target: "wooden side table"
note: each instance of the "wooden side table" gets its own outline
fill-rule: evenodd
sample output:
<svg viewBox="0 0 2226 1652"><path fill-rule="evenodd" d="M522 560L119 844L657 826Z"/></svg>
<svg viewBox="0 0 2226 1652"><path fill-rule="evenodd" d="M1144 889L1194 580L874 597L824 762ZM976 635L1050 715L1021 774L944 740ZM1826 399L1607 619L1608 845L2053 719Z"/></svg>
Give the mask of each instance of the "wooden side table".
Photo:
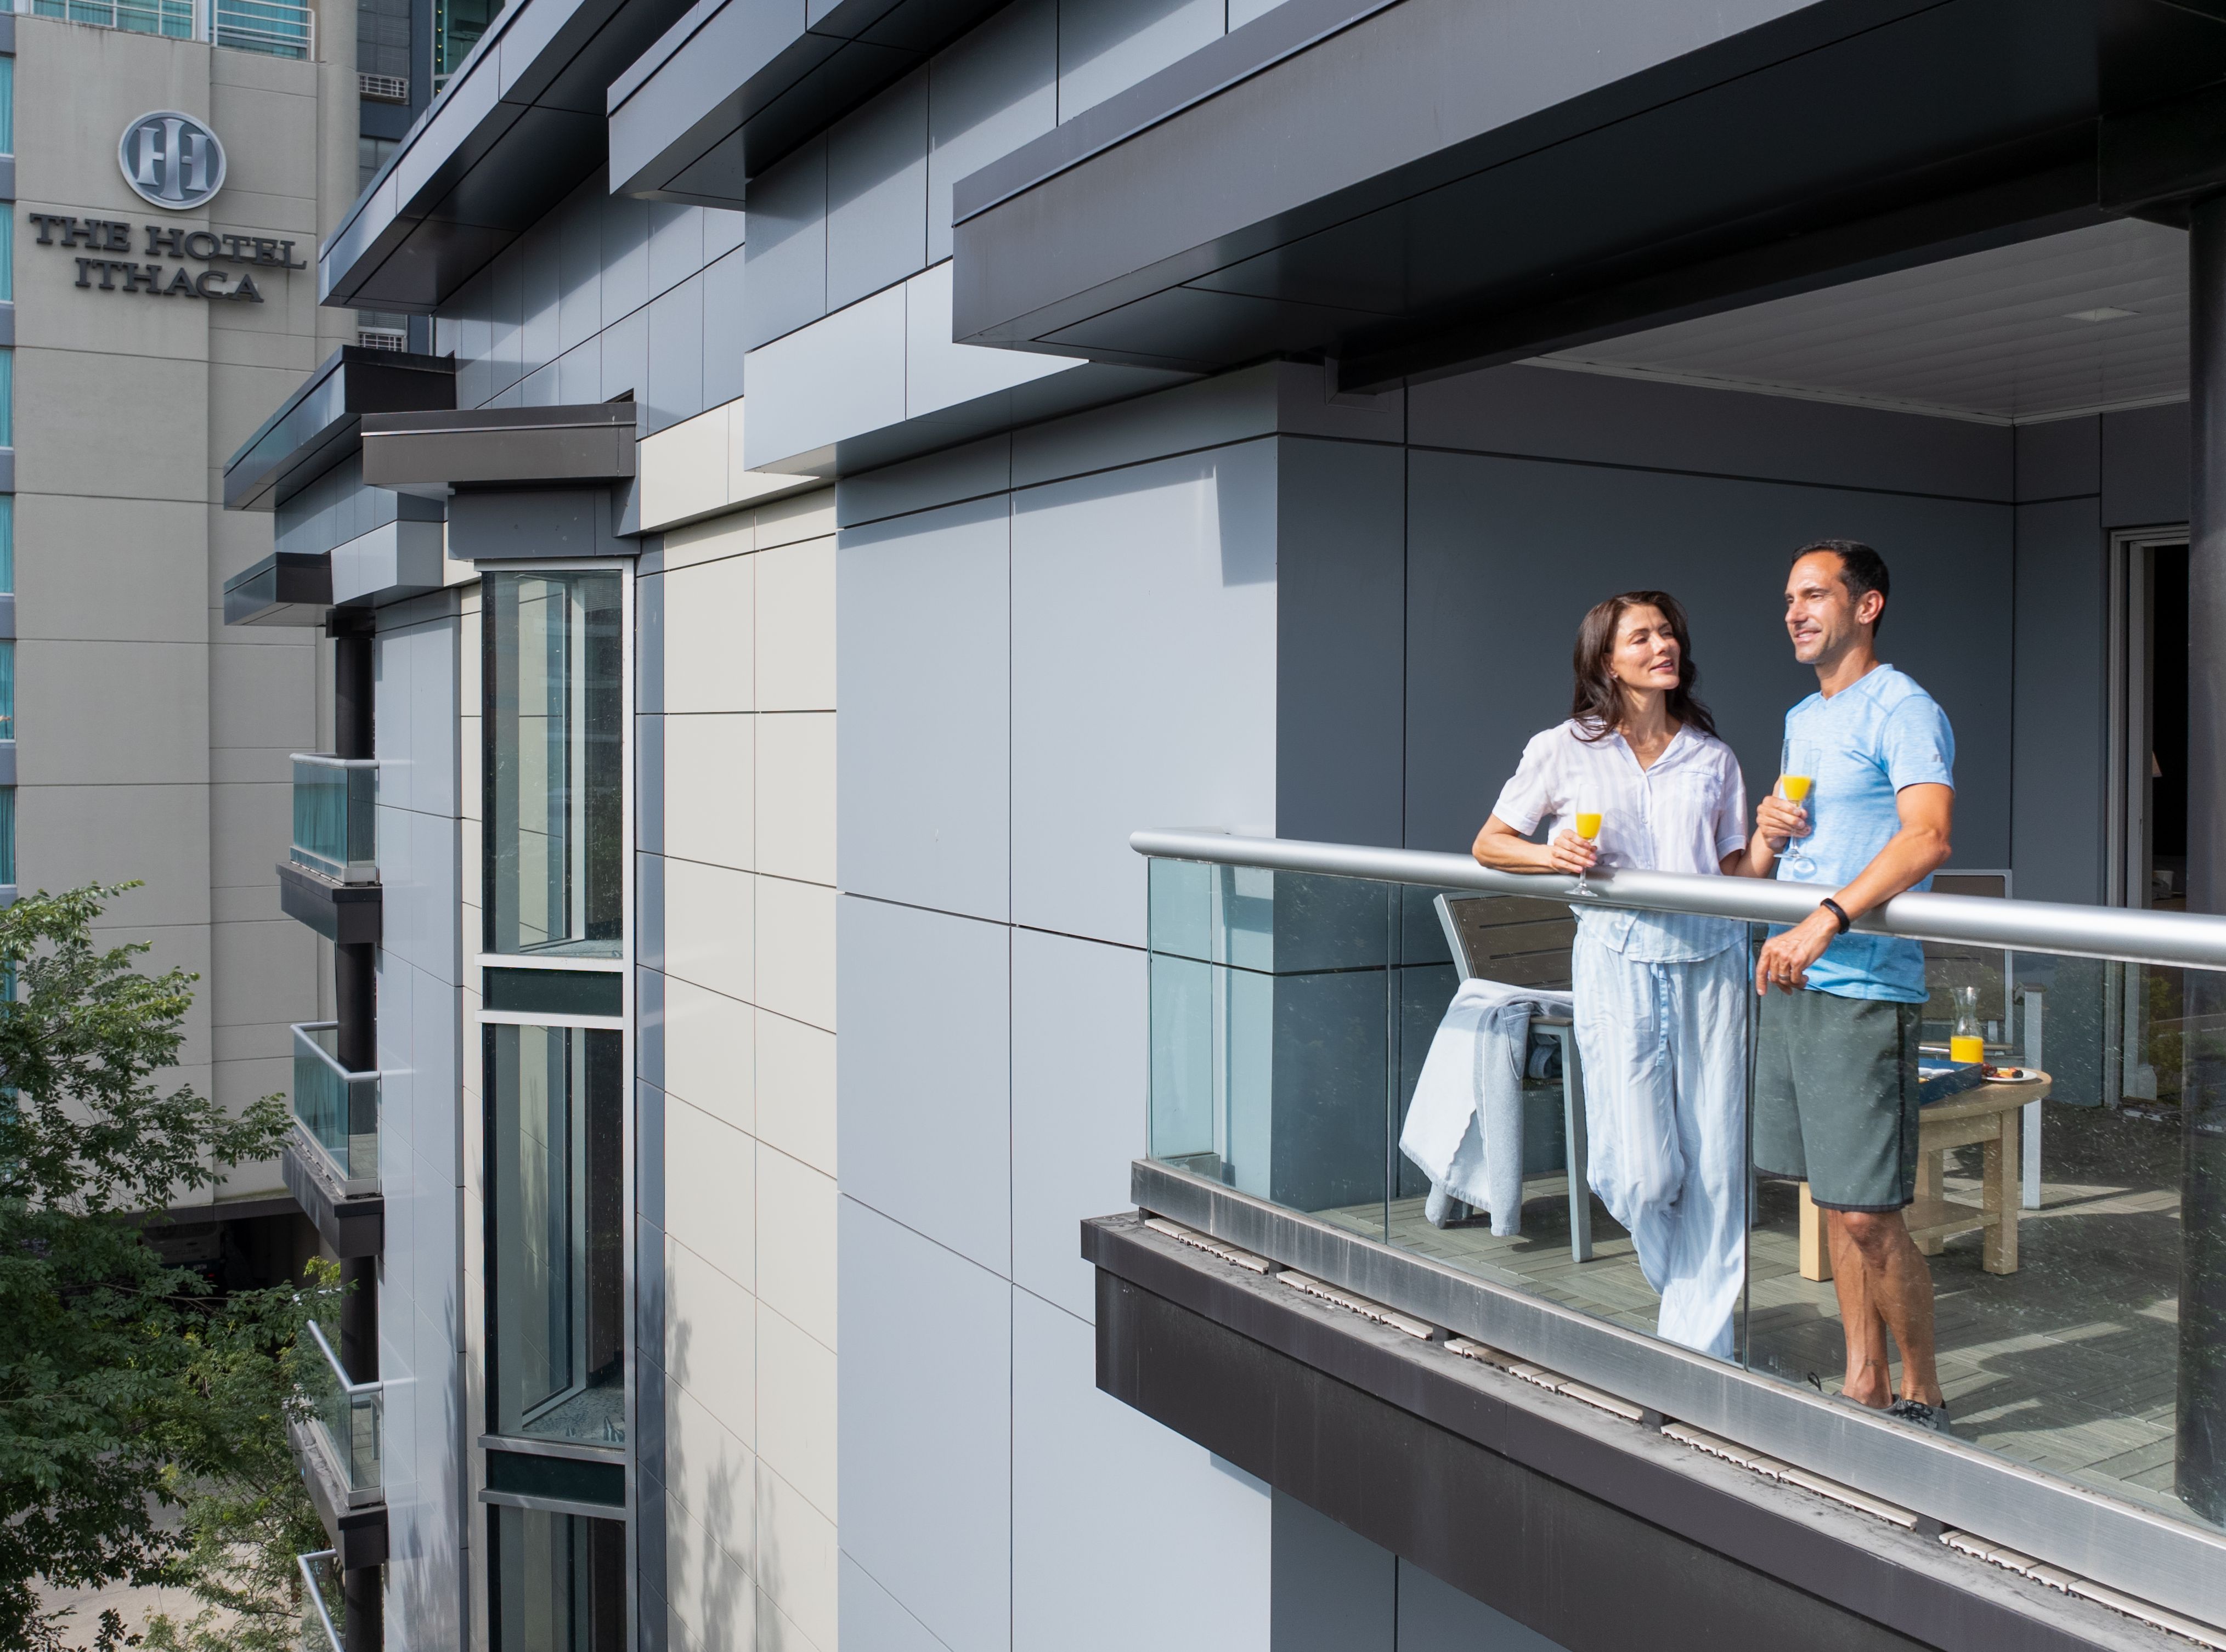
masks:
<svg viewBox="0 0 2226 1652"><path fill-rule="evenodd" d="M2020 1210L2021 1109L2050 1095L2051 1077L2043 1071L2025 1081L1986 1083L1923 1109L1919 1116L1919 1158L1915 1202L1903 1214L1921 1254L1938 1255L1951 1236L1983 1229L1982 1268L1990 1274L2008 1274L2019 1269L2018 1229ZM1822 1211L1813 1204L1807 1182L1800 1185L1799 1271L1804 1280L1829 1280L1832 1271ZM1943 1191L1943 1155L1947 1150L1975 1143L1984 1144L1981 1204L1947 1198Z"/></svg>

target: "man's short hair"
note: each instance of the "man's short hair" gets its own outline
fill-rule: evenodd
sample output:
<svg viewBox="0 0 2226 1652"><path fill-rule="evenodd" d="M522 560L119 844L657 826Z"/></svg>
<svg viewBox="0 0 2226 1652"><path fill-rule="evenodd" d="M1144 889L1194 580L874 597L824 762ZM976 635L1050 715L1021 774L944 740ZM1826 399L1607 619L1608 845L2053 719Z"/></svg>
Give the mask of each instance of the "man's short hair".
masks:
<svg viewBox="0 0 2226 1652"><path fill-rule="evenodd" d="M1847 539L1828 538L1804 544L1795 554L1789 568L1810 553L1828 552L1838 556L1841 562L1841 578L1852 600L1859 604L1864 594L1876 592L1883 600L1879 617L1872 625L1873 641L1882 628L1886 601L1890 596L1890 573L1886 563L1875 550L1862 543Z"/></svg>

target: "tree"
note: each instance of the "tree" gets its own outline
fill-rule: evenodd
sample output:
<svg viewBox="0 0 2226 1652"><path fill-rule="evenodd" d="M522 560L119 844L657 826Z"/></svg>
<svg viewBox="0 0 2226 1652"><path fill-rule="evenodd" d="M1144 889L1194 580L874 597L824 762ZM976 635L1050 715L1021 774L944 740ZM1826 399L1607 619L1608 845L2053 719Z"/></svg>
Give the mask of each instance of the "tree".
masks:
<svg viewBox="0 0 2226 1652"><path fill-rule="evenodd" d="M286 1456L283 1420L293 1388L293 1337L333 1282L216 1298L195 1274L166 1266L149 1239L149 1218L242 1162L273 1156L289 1126L280 1097L265 1097L233 1119L188 1086L161 1090L155 1077L175 1062L195 975L179 969L145 974L135 965L145 945L97 946L92 923L129 884L37 895L0 911L0 969L10 990L0 1006L0 1647L61 1649L64 1615L41 1611L35 1583L67 1589L118 1582L194 1585L206 1599L268 1600L271 1539L290 1556L319 1528ZM109 1621L96 1633L96 1646L121 1644L122 1625ZM157 1518L162 1504L184 1508L183 1531Z"/></svg>

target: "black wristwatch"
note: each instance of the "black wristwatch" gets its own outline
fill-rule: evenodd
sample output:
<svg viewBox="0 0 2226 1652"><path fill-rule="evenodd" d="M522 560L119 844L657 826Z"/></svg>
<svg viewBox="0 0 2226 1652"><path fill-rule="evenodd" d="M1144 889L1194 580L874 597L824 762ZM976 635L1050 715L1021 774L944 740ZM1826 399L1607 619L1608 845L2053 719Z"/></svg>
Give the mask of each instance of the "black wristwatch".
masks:
<svg viewBox="0 0 2226 1652"><path fill-rule="evenodd" d="M1820 902L1820 909L1828 911L1835 919L1839 934L1845 935L1850 930L1852 921L1848 915L1835 899L1828 897Z"/></svg>

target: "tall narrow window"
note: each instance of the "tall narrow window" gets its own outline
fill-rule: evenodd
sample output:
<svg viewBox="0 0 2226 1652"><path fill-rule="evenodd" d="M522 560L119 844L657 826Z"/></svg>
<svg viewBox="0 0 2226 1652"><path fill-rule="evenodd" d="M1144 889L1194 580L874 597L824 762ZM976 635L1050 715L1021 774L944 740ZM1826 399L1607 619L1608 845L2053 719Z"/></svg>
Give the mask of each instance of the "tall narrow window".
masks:
<svg viewBox="0 0 2226 1652"><path fill-rule="evenodd" d="M492 1197L487 1217L489 1388L493 1432L599 1446L625 1445L620 1116L625 1096L620 1033L578 1027L493 1025L485 1028Z"/></svg>
<svg viewBox="0 0 2226 1652"><path fill-rule="evenodd" d="M13 132L14 56L0 56L0 153L14 155Z"/></svg>
<svg viewBox="0 0 2226 1652"><path fill-rule="evenodd" d="M13 206L0 207L0 302L13 302Z"/></svg>
<svg viewBox="0 0 2226 1652"><path fill-rule="evenodd" d="M12 404L12 375L13 349L0 349L0 448L13 448Z"/></svg>
<svg viewBox="0 0 2226 1652"><path fill-rule="evenodd" d="M0 593L12 593L14 589L13 573L13 495L0 493Z"/></svg>
<svg viewBox="0 0 2226 1652"><path fill-rule="evenodd" d="M493 1639L496 1652L622 1652L625 1637L625 1528L623 1522L507 1506L489 1508L492 1554Z"/></svg>
<svg viewBox="0 0 2226 1652"><path fill-rule="evenodd" d="M0 788L0 886L15 886L16 880L16 788Z"/></svg>
<svg viewBox="0 0 2226 1652"><path fill-rule="evenodd" d="M12 640L0 639L0 740L11 740L15 739L13 722L14 696L14 644Z"/></svg>
<svg viewBox="0 0 2226 1652"><path fill-rule="evenodd" d="M486 950L577 956L618 956L622 944L622 576L614 569L490 574L485 579Z"/></svg>

